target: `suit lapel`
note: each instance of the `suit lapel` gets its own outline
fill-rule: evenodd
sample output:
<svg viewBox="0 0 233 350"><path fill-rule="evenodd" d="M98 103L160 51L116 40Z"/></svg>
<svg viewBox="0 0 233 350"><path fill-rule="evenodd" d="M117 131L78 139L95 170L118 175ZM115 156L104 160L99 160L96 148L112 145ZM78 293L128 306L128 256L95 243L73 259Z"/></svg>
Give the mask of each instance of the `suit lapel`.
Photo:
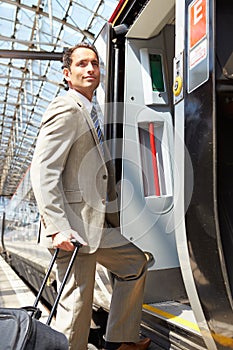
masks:
<svg viewBox="0 0 233 350"><path fill-rule="evenodd" d="M88 124L93 137L99 152L104 162L105 162L104 156L102 151L98 136L97 132L90 114L87 110L83 103L75 92L76 91L68 90L67 94L79 105L82 110L84 116ZM105 150L105 143L103 143L103 147Z"/></svg>

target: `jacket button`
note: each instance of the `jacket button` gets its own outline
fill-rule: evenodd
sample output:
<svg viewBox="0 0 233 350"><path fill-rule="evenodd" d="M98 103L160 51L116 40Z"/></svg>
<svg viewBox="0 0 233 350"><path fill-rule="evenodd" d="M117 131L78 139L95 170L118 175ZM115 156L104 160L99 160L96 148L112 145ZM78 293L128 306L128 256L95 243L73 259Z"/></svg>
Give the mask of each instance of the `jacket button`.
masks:
<svg viewBox="0 0 233 350"><path fill-rule="evenodd" d="M106 204L106 200L104 199L102 199L102 204L105 205Z"/></svg>
<svg viewBox="0 0 233 350"><path fill-rule="evenodd" d="M104 181L105 180L107 179L107 175L105 173L103 176Z"/></svg>

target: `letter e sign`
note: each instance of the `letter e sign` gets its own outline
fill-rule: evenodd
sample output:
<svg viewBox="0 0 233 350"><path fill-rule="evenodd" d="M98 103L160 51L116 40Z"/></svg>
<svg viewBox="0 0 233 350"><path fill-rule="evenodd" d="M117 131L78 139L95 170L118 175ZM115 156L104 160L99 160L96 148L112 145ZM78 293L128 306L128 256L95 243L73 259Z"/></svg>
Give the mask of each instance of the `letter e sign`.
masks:
<svg viewBox="0 0 233 350"><path fill-rule="evenodd" d="M196 0L190 5L189 10L189 32L190 36L189 41L190 49L193 47L205 37L207 32L206 23L206 0Z"/></svg>

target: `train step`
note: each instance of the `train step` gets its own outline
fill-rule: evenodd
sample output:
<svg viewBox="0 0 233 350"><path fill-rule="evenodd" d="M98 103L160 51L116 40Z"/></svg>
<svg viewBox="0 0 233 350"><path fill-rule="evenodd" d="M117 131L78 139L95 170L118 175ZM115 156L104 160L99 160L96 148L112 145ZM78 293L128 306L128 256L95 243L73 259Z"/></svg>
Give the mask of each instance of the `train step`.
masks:
<svg viewBox="0 0 233 350"><path fill-rule="evenodd" d="M151 304L143 304L142 333L146 336L151 338L153 342L158 345L161 349L178 350L184 349L193 350L205 350L207 349L204 342L192 311L188 304L171 301L169 301Z"/></svg>

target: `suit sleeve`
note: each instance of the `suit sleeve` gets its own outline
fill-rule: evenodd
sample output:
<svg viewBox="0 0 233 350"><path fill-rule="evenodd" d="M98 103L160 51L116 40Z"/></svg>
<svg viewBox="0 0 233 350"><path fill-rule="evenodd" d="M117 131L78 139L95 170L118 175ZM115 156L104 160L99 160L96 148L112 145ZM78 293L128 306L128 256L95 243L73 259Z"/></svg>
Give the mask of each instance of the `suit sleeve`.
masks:
<svg viewBox="0 0 233 350"><path fill-rule="evenodd" d="M43 118L31 166L31 180L33 189L41 217L42 223L44 226L46 236L50 236L55 233L62 231L66 231L68 236L71 228L65 212L61 177L70 150L73 144L77 140L78 134L78 121L81 111L75 106L69 104L61 98L56 98L50 105Z"/></svg>

